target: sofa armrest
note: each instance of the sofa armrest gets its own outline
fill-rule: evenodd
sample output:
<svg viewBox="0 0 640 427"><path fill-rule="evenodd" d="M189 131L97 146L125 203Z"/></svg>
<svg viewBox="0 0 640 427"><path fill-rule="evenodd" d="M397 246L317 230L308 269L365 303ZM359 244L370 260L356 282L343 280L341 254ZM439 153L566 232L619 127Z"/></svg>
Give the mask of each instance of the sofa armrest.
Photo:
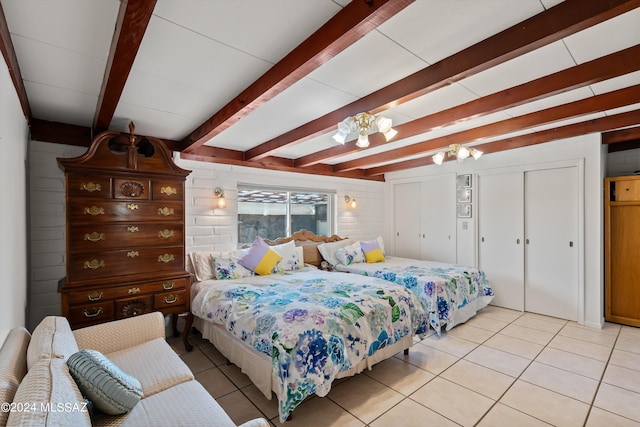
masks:
<svg viewBox="0 0 640 427"><path fill-rule="evenodd" d="M164 316L160 311L146 314L78 329L73 332L79 349L93 349L105 354L131 347L158 338L165 338L166 333L165 328Z"/></svg>

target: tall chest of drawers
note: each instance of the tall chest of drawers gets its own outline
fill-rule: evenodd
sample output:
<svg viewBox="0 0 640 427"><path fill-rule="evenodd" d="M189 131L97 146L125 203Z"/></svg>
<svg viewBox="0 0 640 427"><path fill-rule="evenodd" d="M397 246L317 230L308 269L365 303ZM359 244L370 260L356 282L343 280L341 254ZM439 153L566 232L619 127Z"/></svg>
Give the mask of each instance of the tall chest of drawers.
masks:
<svg viewBox="0 0 640 427"><path fill-rule="evenodd" d="M59 282L62 315L67 317L73 328L86 326L154 311L162 311L165 315L182 313L189 310L190 275L185 269L184 228L185 224L184 192L186 176L191 172L180 168L172 161L171 154L162 141L154 138L134 136L132 127L131 135L114 132L104 132L95 137L88 151L80 157L69 159L58 158L58 163L65 172L66 190L66 277Z"/></svg>

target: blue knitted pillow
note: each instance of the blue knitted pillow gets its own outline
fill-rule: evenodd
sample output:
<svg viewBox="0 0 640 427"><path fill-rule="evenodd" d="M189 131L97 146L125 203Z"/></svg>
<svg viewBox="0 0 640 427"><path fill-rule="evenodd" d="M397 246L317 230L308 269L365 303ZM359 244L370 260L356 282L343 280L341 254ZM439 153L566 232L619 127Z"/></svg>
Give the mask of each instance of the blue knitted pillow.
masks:
<svg viewBox="0 0 640 427"><path fill-rule="evenodd" d="M135 378L125 373L103 354L95 350L83 349L70 356L67 361L70 373L84 396L93 402L94 407L109 415L123 414L130 411L139 402L143 394L140 382Z"/></svg>

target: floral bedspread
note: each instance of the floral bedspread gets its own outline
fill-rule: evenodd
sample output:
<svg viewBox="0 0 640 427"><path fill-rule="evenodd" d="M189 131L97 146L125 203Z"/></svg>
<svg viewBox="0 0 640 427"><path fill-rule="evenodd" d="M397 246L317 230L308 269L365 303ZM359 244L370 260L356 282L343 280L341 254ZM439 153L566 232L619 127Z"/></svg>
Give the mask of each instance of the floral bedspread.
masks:
<svg viewBox="0 0 640 427"><path fill-rule="evenodd" d="M207 281L212 284L201 289L193 300L191 308L194 315L225 326L228 331L255 349L271 357L274 374L277 379L280 421L284 421L297 405L313 393L323 397L330 391L331 383L339 372L347 370L375 352L408 336L423 335L428 331L428 314L423 302L405 287L392 284L384 280L343 273L332 273L306 268L296 272L231 280Z"/></svg>
<svg viewBox="0 0 640 427"><path fill-rule="evenodd" d="M357 263L346 266L341 264L337 265L336 269L373 277L382 278L391 282L403 285L422 298L428 306L430 324L439 335L444 325L448 331L456 325L465 322L478 311L490 303L494 295L493 290L483 271L473 267L394 257L386 257L384 262L378 263Z"/></svg>

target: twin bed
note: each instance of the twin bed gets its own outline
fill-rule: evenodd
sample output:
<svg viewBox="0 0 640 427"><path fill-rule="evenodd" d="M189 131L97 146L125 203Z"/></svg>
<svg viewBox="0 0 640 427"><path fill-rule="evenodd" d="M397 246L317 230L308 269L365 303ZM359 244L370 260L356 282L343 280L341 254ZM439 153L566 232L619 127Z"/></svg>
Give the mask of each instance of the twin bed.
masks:
<svg viewBox="0 0 640 427"><path fill-rule="evenodd" d="M493 292L482 272L472 268L389 257L378 263L353 262L348 265L335 263L336 271L325 271L317 268L327 257L336 262L326 250L336 251L356 243L333 236L317 236L304 230L288 238L267 242L282 259L277 263L273 274L259 276L239 265L248 258L248 249L223 253L191 254L191 263L197 279L191 290L193 325L230 361L238 366L269 400L273 391L278 399L280 420L284 421L305 398L313 394L325 397L335 379L353 375L403 351L407 352L414 342L414 337L424 337L430 326L439 333L446 323L447 329L465 321L490 302Z"/></svg>

